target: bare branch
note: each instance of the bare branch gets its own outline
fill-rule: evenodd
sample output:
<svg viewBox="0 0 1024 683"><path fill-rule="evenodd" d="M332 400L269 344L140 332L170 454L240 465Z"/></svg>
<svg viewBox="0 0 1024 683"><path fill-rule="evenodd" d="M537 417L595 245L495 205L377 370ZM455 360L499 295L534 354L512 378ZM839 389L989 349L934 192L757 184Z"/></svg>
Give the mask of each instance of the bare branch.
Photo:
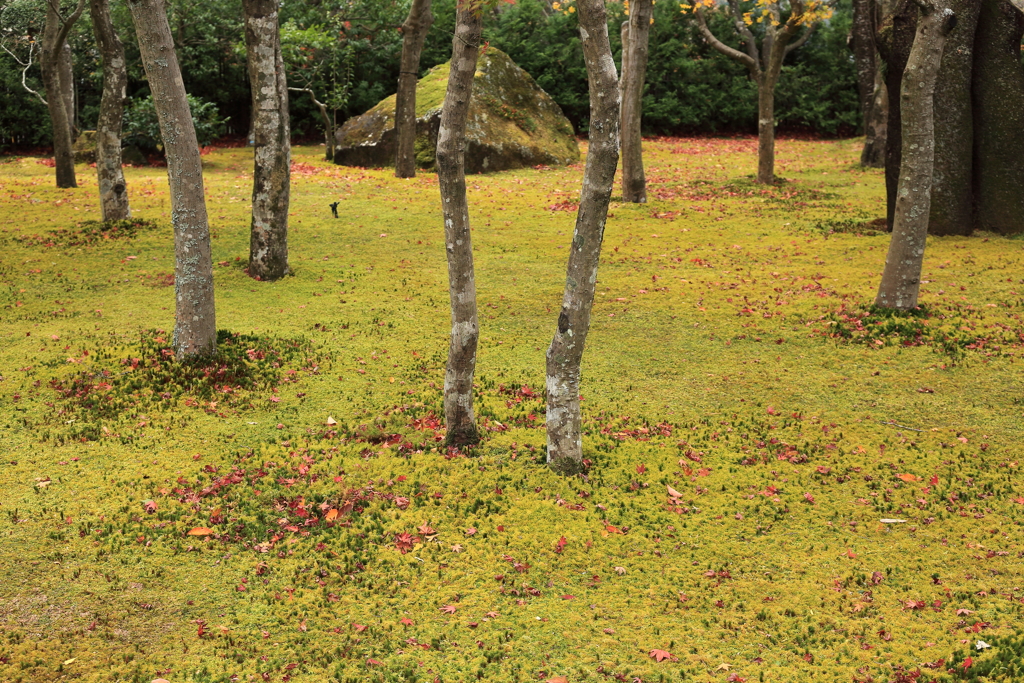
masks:
<svg viewBox="0 0 1024 683"><path fill-rule="evenodd" d="M26 80L27 72L32 65L32 56L35 44L35 41L29 41L29 54L27 63L21 61L15 53L10 50L7 46L0 43L0 47L6 52L14 58L17 63L23 67L21 77L22 84L25 90L39 99L44 105L48 106L48 103L42 95L28 86Z"/></svg>
<svg viewBox="0 0 1024 683"><path fill-rule="evenodd" d="M61 19L62 25L56 39L55 44L60 49L65 43L68 35L76 22L84 11L86 4L86 0L79 0L74 12L65 20ZM60 18L59 7L59 2L56 10L58 18ZM47 0L52 4L56 0Z"/></svg>
<svg viewBox="0 0 1024 683"><path fill-rule="evenodd" d="M746 24L740 7L739 0L728 0L734 22L734 29L743 41L746 52L755 62L759 62L759 57L756 39Z"/></svg>
<svg viewBox="0 0 1024 683"><path fill-rule="evenodd" d="M756 75L759 67L757 61L752 57L721 42L710 30L707 25L702 8L698 8L696 12L698 28L705 39L715 50L745 65L750 71ZM747 44L752 45L752 42Z"/></svg>
<svg viewBox="0 0 1024 683"><path fill-rule="evenodd" d="M809 27L800 38L786 46L785 51L785 55L788 55L789 53L805 44L817 27L817 23Z"/></svg>

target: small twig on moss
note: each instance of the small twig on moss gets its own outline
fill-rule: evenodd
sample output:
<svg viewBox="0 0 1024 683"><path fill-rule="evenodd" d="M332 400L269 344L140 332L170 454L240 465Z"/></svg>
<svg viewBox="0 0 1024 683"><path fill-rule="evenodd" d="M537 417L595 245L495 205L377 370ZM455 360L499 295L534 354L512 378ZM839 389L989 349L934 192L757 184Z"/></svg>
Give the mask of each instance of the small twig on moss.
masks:
<svg viewBox="0 0 1024 683"><path fill-rule="evenodd" d="M879 423L887 426L892 426L917 432L921 432L926 431L922 429L918 429L898 424L894 421L883 421Z"/></svg>

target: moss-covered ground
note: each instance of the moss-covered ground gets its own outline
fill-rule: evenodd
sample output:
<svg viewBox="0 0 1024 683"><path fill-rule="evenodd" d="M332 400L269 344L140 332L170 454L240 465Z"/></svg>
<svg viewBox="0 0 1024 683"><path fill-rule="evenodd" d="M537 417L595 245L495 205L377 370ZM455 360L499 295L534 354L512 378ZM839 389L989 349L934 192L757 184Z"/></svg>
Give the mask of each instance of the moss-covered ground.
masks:
<svg viewBox="0 0 1024 683"><path fill-rule="evenodd" d="M751 184L757 143L751 139L661 139L646 141L650 204L612 206L584 370L586 477L559 479L544 466L543 354L556 324L582 166L470 177L481 332L476 403L486 439L470 453L445 451L439 415L448 322L446 273L436 175L397 181L389 171L334 167L320 161L318 148L296 149L290 241L293 276L271 284L245 276L252 151L228 148L205 155L222 356L184 367L167 356L173 317L173 253L165 170L135 167L126 173L136 224L108 228L82 222L99 219L93 170L79 166L79 190L54 190L52 170L36 158L0 158L0 681L476 681L878 681L1024 680L1021 378L1024 242L987 235L929 240L919 315L894 319L870 310L889 237L872 229L884 212L882 175L856 167L859 143L780 140L778 166L787 182L770 189Z"/></svg>

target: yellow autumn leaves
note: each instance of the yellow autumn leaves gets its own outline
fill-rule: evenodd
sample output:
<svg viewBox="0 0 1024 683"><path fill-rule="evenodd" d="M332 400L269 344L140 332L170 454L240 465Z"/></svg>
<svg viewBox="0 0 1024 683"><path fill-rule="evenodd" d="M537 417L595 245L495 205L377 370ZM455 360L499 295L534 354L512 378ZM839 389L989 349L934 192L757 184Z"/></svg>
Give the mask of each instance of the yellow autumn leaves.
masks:
<svg viewBox="0 0 1024 683"><path fill-rule="evenodd" d="M784 12L790 12L790 21L794 20L797 26L809 26L831 18L833 14L832 3L826 0L810 0L806 2L784 2L780 0L756 0L753 7L749 10L742 13L742 20L748 27L756 23L767 23L773 26L780 26L783 22L782 16ZM694 0L690 3L680 3L679 7L682 13L694 12L700 9L714 9L719 3L714 0Z"/></svg>

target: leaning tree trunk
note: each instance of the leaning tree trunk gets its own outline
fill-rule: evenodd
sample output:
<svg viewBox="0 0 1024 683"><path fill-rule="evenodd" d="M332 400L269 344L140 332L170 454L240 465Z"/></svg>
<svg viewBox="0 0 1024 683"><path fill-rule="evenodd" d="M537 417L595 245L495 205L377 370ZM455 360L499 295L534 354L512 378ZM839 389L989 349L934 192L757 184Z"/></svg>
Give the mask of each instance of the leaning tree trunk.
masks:
<svg viewBox="0 0 1024 683"><path fill-rule="evenodd" d="M975 36L980 4L978 0L952 0L948 4L957 17L957 29L949 35L943 54L935 96L935 111L940 113L935 119L935 155L931 206L928 231L930 235L970 235L974 226L974 208L972 182L973 166L972 64L975 51Z"/></svg>
<svg viewBox="0 0 1024 683"><path fill-rule="evenodd" d="M46 94L47 105L52 124L56 179L57 188L77 188L74 164L73 139L73 98L67 97L67 89L72 85L68 76L65 50L67 35L85 8L85 0L80 0L75 11L64 21L58 13L55 2L46 2L46 15L41 48L41 75Z"/></svg>
<svg viewBox="0 0 1024 683"><path fill-rule="evenodd" d="M473 382L479 333L473 260L465 177L466 126L482 31L482 11L465 7L471 3L459 3L450 72L439 128L436 158L444 222L452 325L444 388L444 403L447 431L446 443L455 446L471 445L479 439L473 411Z"/></svg>
<svg viewBox="0 0 1024 683"><path fill-rule="evenodd" d="M975 153L976 228L1003 234L1024 234L1024 107L1024 75L1020 60L1021 37L1024 32L1024 16L1006 0L983 0L975 44L974 77Z"/></svg>
<svg viewBox="0 0 1024 683"><path fill-rule="evenodd" d="M123 47L111 21L108 0L90 0L90 10L97 44L101 53L103 70L103 88L97 125L97 142L96 163L102 216L104 221L122 220L130 217L129 201L122 167L121 144L122 120L126 95L127 73Z"/></svg>
<svg viewBox="0 0 1024 683"><path fill-rule="evenodd" d="M876 125L875 107L878 100L878 89L879 81L877 53L874 41L876 4L873 0L853 0L853 19L850 44L854 59L863 125L865 133L865 142L861 157L861 164L867 166L877 165L884 156L879 149L879 143L884 144L884 139L879 141Z"/></svg>
<svg viewBox="0 0 1024 683"><path fill-rule="evenodd" d="M248 276L256 280L271 281L280 279L289 273L287 240L290 197L290 168L291 158L288 92L280 42L278 14L278 0L243 0L247 62L253 99L254 133L255 146Z"/></svg>
<svg viewBox="0 0 1024 683"><path fill-rule="evenodd" d="M623 201L645 204L647 200L646 185L642 154L641 120L642 116L642 99L647 65L649 36L652 12L652 0L634 0L630 5L628 38L623 47L623 72L621 78L621 136Z"/></svg>
<svg viewBox="0 0 1024 683"><path fill-rule="evenodd" d="M431 8L431 0L413 0L409 13L402 27L403 44L395 112L396 147L395 176L401 178L410 178L416 176L415 142L416 136L416 87L418 79L420 57L427 33L434 20Z"/></svg>
<svg viewBox="0 0 1024 683"><path fill-rule="evenodd" d="M179 67L163 0L131 0L128 4L136 31L143 64L157 114L167 161L175 245L175 279L176 319L174 331L174 348L179 358L216 352L216 328L210 234L205 199L199 147Z"/></svg>
<svg viewBox="0 0 1024 683"><path fill-rule="evenodd" d="M548 463L555 472L568 475L582 472L581 414L579 396L582 358L590 324L600 253L619 150L619 98L617 77L609 43L604 0L578 0L577 4L584 56L588 74L591 107L589 148L573 239L570 248L563 302L554 336L546 356L547 426Z"/></svg>
<svg viewBox="0 0 1024 683"><path fill-rule="evenodd" d="M885 64L885 84L889 97L885 161L885 173L887 216L887 227L891 231L893 226L902 152L902 127L901 104L901 84L915 35L918 15L918 9L912 0L897 0L892 13L885 18L876 35L876 44Z"/></svg>
<svg viewBox="0 0 1024 683"><path fill-rule="evenodd" d="M905 310L916 308L930 212L935 139L934 130L934 98L937 79L947 35L956 24L956 17L951 9L938 7L929 0L919 0L921 13L912 49L908 59L901 90L903 151L897 201L891 240L875 305L882 308Z"/></svg>

